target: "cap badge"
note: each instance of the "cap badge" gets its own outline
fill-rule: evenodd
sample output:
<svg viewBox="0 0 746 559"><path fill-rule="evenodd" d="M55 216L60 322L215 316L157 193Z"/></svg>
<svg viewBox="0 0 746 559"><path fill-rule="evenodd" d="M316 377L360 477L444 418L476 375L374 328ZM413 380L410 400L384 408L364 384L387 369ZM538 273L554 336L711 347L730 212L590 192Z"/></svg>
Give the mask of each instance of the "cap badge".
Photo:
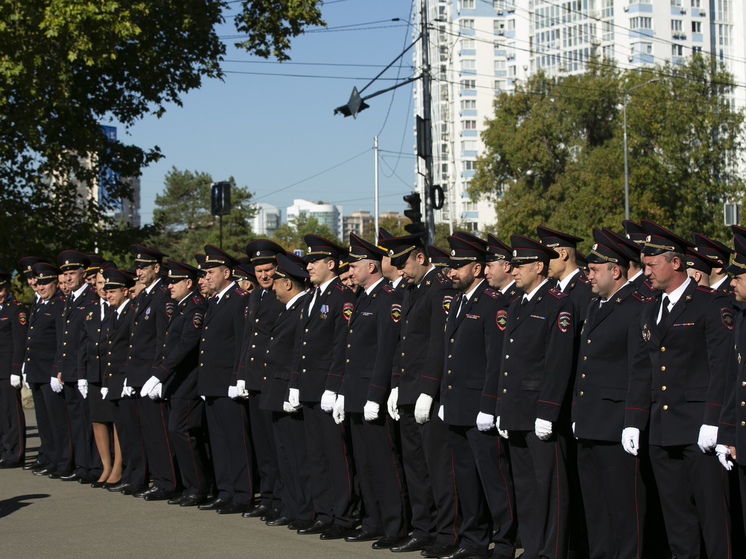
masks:
<svg viewBox="0 0 746 559"><path fill-rule="evenodd" d="M392 256L394 255L394 250L392 249L390 250L389 251L389 255Z"/></svg>
<svg viewBox="0 0 746 559"><path fill-rule="evenodd" d="M259 252L258 250L256 253L256 256L260 256L261 254L260 250Z"/></svg>
<svg viewBox="0 0 746 559"><path fill-rule="evenodd" d="M594 244L592 248L593 250L597 250L598 248L598 244Z"/></svg>
<svg viewBox="0 0 746 559"><path fill-rule="evenodd" d="M451 253L452 256L455 256L456 252L455 250L452 250Z"/></svg>
<svg viewBox="0 0 746 559"><path fill-rule="evenodd" d="M517 257L518 255L518 254L517 250L513 250L513 257Z"/></svg>

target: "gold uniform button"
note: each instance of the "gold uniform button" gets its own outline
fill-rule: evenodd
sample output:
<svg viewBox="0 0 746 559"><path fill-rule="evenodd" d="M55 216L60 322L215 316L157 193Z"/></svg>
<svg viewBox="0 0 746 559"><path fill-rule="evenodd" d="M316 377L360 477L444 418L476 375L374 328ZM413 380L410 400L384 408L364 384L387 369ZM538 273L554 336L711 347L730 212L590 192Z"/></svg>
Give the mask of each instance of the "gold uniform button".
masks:
<svg viewBox="0 0 746 559"><path fill-rule="evenodd" d="M741 403L741 407L742 407L746 406L746 402L742 401Z"/></svg>
<svg viewBox="0 0 746 559"><path fill-rule="evenodd" d="M663 408L663 410L667 410L668 409L668 405L664 405Z"/></svg>
<svg viewBox="0 0 746 559"><path fill-rule="evenodd" d="M582 396L584 395L584 392L582 391L580 391L579 395Z"/></svg>
<svg viewBox="0 0 746 559"><path fill-rule="evenodd" d="M665 391L667 387L665 386L666 385L662 386L661 390L664 391Z"/></svg>
<svg viewBox="0 0 746 559"><path fill-rule="evenodd" d="M346 359L346 361L348 364L350 360L348 359Z"/></svg>
<svg viewBox="0 0 746 559"><path fill-rule="evenodd" d="M587 360L587 356L584 356L583 359L585 362Z"/></svg>
<svg viewBox="0 0 746 559"><path fill-rule="evenodd" d="M746 421L742 421L741 424L742 428L744 426L746 426Z"/></svg>
<svg viewBox="0 0 746 559"><path fill-rule="evenodd" d="M450 359L452 357L449 353L448 358Z"/></svg>
<svg viewBox="0 0 746 559"><path fill-rule="evenodd" d="M448 388L449 390L453 388L452 387L451 385L448 385Z"/></svg>
<svg viewBox="0 0 746 559"><path fill-rule="evenodd" d="M591 341L589 338L587 341L587 344L590 344L591 342Z"/></svg>
<svg viewBox="0 0 746 559"><path fill-rule="evenodd" d="M661 369L662 372L665 372L666 368L665 366L662 366Z"/></svg>
<svg viewBox="0 0 746 559"><path fill-rule="evenodd" d="M666 348L665 347L661 347L661 352L665 352L666 350Z"/></svg>
<svg viewBox="0 0 746 559"><path fill-rule="evenodd" d="M586 378L586 375L585 374L581 374L581 378Z"/></svg>
<svg viewBox="0 0 746 559"><path fill-rule="evenodd" d="M507 389L503 389L503 393L507 393Z"/></svg>

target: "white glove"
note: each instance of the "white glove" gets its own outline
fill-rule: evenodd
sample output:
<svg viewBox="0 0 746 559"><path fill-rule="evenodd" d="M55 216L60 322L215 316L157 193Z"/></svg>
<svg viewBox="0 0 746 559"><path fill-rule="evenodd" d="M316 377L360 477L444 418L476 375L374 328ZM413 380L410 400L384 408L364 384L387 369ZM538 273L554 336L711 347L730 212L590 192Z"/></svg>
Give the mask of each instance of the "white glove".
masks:
<svg viewBox="0 0 746 559"><path fill-rule="evenodd" d="M700 429L697 443L701 451L705 453L714 449L717 443L718 427L709 425L703 424Z"/></svg>
<svg viewBox="0 0 746 559"><path fill-rule="evenodd" d="M330 414L333 410L334 404L336 400L337 394L334 392L326 389L321 398L320 405L323 411Z"/></svg>
<svg viewBox="0 0 746 559"><path fill-rule="evenodd" d="M573 437L574 435L577 440L577 436L575 436L575 432L576 422L573 422L572 425L572 429Z"/></svg>
<svg viewBox="0 0 746 559"><path fill-rule="evenodd" d="M143 397L149 396L150 393L160 382L158 378L152 375L146 382L143 386L140 392L140 396Z"/></svg>
<svg viewBox="0 0 746 559"><path fill-rule="evenodd" d="M733 466L733 462L727 458L731 453L729 448L725 445L717 444L715 448L718 458L721 464L726 470L731 471Z"/></svg>
<svg viewBox="0 0 746 559"><path fill-rule="evenodd" d="M13 375L13 373L10 377L10 383L12 387L16 389L20 389L21 385L22 379L20 375Z"/></svg>
<svg viewBox="0 0 746 559"><path fill-rule="evenodd" d="M151 399L152 400L157 400L162 399L163 385L160 381L148 394L148 395Z"/></svg>
<svg viewBox="0 0 746 559"><path fill-rule="evenodd" d="M509 440L509 434L507 430L504 430L500 428L500 416L497 416L496 421L496 427L500 436L507 440L508 438Z"/></svg>
<svg viewBox="0 0 746 559"><path fill-rule="evenodd" d="M479 431L485 432L490 430L495 427L495 419L493 415L484 413L480 411L476 419L476 425Z"/></svg>
<svg viewBox="0 0 746 559"><path fill-rule="evenodd" d="M399 421L400 417L398 411L397 402L398 404L398 387L393 387L391 391L387 401L387 406L388 412L392 419Z"/></svg>
<svg viewBox="0 0 746 559"><path fill-rule="evenodd" d="M552 422L537 418L535 422L535 433L538 438L543 441L547 440L551 437L552 433Z"/></svg>
<svg viewBox="0 0 746 559"><path fill-rule="evenodd" d="M102 399L106 399L109 391L108 387L102 387L101 390L100 389Z"/></svg>
<svg viewBox="0 0 746 559"><path fill-rule="evenodd" d="M292 413L297 411L297 408L294 408L289 402L285 401L284 403L283 401L283 411L286 413Z"/></svg>
<svg viewBox="0 0 746 559"><path fill-rule="evenodd" d="M416 422L420 424L424 424L429 421L433 398L427 394L421 393L418 398L415 405L414 414Z"/></svg>
<svg viewBox="0 0 746 559"><path fill-rule="evenodd" d="M378 403L371 401L367 401L364 407L364 417L366 421L373 421L377 419L379 415L380 407Z"/></svg>
<svg viewBox="0 0 746 559"><path fill-rule="evenodd" d="M333 416L335 423L340 424L344 421L345 416L344 405L344 395L338 395L333 408Z"/></svg>
<svg viewBox="0 0 746 559"><path fill-rule="evenodd" d="M123 387L121 396L122 398L127 397L134 395L134 388L128 386L127 383L127 379L125 378L123 383Z"/></svg>
<svg viewBox="0 0 746 559"><path fill-rule="evenodd" d="M442 405L440 405L438 413L438 417L439 417L441 421L444 421L444 406Z"/></svg>
<svg viewBox="0 0 746 559"><path fill-rule="evenodd" d="M203 396L200 396L203 401L206 401L206 396L202 395Z"/></svg>
<svg viewBox="0 0 746 559"><path fill-rule="evenodd" d="M84 399L86 399L88 394L88 381L85 379L79 379L77 382L78 389Z"/></svg>
<svg viewBox="0 0 746 559"><path fill-rule="evenodd" d="M299 393L299 389L295 388L288 388L288 401L292 407L296 409L300 407Z"/></svg>
<svg viewBox="0 0 746 559"><path fill-rule="evenodd" d="M236 385L237 397L242 397L240 398L248 399L249 394L245 387L247 381L243 380L237 380Z"/></svg>
<svg viewBox="0 0 746 559"><path fill-rule="evenodd" d="M23 377L23 383L27 389L31 389L30 385L27 380L27 377L25 372L24 371L22 375Z"/></svg>
<svg viewBox="0 0 746 559"><path fill-rule="evenodd" d="M238 398L238 390L236 386L229 386L228 389L228 397L232 399L234 399Z"/></svg>
<svg viewBox="0 0 746 559"><path fill-rule="evenodd" d="M51 377L50 380L50 385L52 389L55 393L59 393L63 391L63 386L61 382L56 378L58 377Z"/></svg>
<svg viewBox="0 0 746 559"><path fill-rule="evenodd" d="M623 428L622 437L622 444L625 451L632 455L637 456L640 445L639 441L640 431L638 428L631 427Z"/></svg>

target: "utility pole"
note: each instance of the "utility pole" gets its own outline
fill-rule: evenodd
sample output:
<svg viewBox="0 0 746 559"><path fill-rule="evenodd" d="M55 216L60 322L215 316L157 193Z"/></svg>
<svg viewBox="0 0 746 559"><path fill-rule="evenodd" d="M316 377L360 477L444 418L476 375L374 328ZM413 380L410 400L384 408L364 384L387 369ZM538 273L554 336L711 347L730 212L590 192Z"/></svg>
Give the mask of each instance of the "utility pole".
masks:
<svg viewBox="0 0 746 559"><path fill-rule="evenodd" d="M379 183L378 160L378 137L375 135L374 140L374 216L375 243L377 246L379 239L378 231L379 227Z"/></svg>
<svg viewBox="0 0 746 559"><path fill-rule="evenodd" d="M424 135L422 142L418 141L418 146L424 147L425 153L419 155L424 158L426 171L424 178L424 189L423 194L425 205L425 220L427 228L427 238L428 244L434 244L435 238L435 231L432 190L433 186L432 151L431 106L431 76L429 60L429 33L427 15L427 0L421 0L421 17L420 17L422 49L421 71L423 92L423 124L422 131Z"/></svg>

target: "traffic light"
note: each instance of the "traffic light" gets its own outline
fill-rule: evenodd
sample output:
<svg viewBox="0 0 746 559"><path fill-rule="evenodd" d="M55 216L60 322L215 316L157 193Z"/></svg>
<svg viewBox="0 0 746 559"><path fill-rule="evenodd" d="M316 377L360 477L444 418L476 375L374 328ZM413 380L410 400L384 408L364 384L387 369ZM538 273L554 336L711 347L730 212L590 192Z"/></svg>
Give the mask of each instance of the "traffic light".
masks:
<svg viewBox="0 0 746 559"><path fill-rule="evenodd" d="M415 191L410 194L403 197L403 200L409 204L409 208L404 210L404 215L410 219L412 223L405 226L405 230L412 234L420 233L426 231L426 227L422 220L421 201L421 197L419 193Z"/></svg>
<svg viewBox="0 0 746 559"><path fill-rule="evenodd" d="M228 215L231 209L230 194L230 189L231 187L229 182L218 182L211 185L211 211L212 215Z"/></svg>

